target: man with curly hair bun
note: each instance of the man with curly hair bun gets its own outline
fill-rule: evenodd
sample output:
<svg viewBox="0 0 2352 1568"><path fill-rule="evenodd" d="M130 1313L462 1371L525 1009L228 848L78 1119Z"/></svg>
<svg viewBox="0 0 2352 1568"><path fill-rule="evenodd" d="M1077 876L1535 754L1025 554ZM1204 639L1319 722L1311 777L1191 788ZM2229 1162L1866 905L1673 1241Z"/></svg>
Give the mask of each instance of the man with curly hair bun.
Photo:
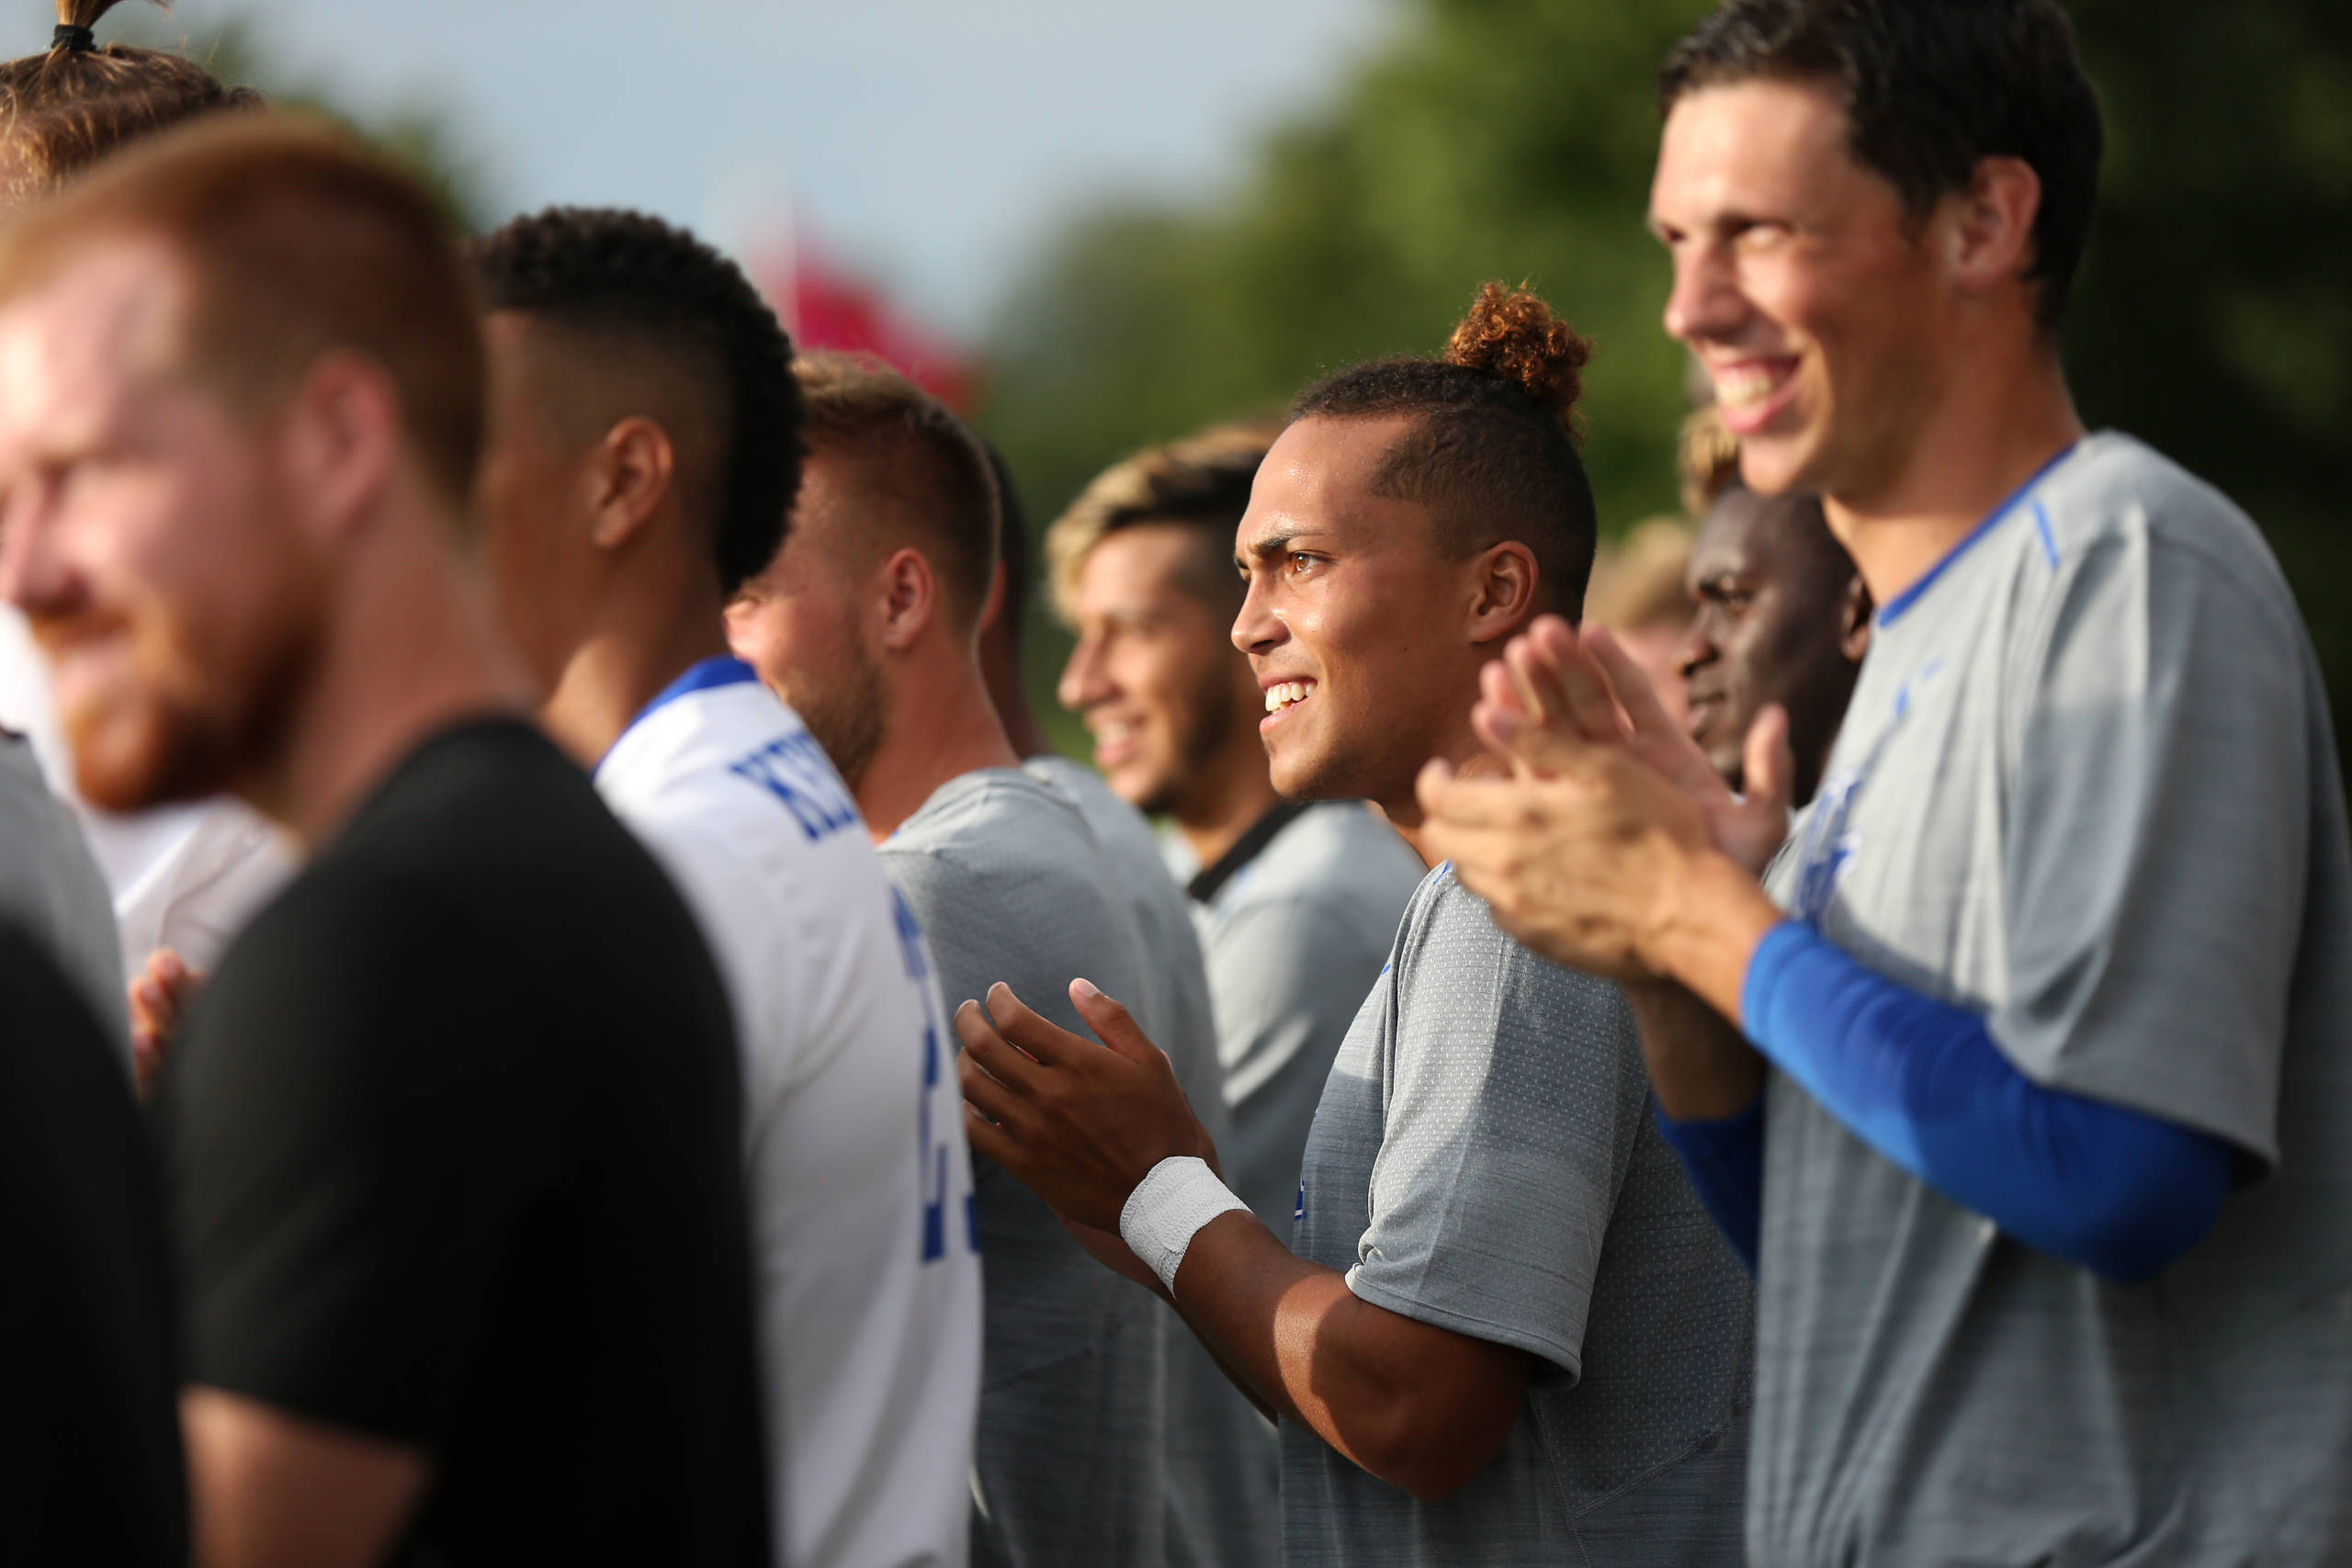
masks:
<svg viewBox="0 0 2352 1568"><path fill-rule="evenodd" d="M1229 636L1246 591L1232 567L1232 543L1259 468L1283 425L1264 421L1219 427L1131 456L1098 476L1046 533L1056 607L1077 637L1058 685L1062 705L1083 716L1107 784L1137 807L1170 819L1167 856L1199 913L1233 1132L1218 1140L1232 1186L1272 1229L1288 1229L1303 1150L1333 1056L1387 954L1398 917L1427 869L1382 818L1359 801L1291 802L1276 794L1260 727L1265 702L1256 675Z"/></svg>
<svg viewBox="0 0 2352 1568"><path fill-rule="evenodd" d="M1257 473L1234 546L1246 592L1231 635L1254 669L1273 785L1289 799L1372 799L1430 864L1331 1069L1307 1140L1287 1247L1215 1174L1217 1151L1145 1029L1089 975L1069 984L1069 1001L1102 1043L1055 1025L1031 1005L1066 1011L1060 997L999 985L957 1012L974 1149L1015 1173L1087 1237L1099 1260L1169 1300L1242 1388L1282 1424L1283 1560L1289 1566L1657 1564L1736 1562L1749 1380L1747 1287L1655 1124L1630 1010L1617 987L1555 966L1511 941L1421 844L1413 778L1431 754L1467 763L1481 751L1467 712L1503 643L1541 611L1577 612L1594 555L1596 517L1571 422L1587 346L1532 296L1488 288L1442 360L1387 360L1342 372L1306 391Z"/></svg>
<svg viewBox="0 0 2352 1568"><path fill-rule="evenodd" d="M923 940L887 880L848 791L804 726L726 647L722 606L776 551L801 469L801 408L784 331L737 265L687 234L635 212L558 209L514 221L476 245L491 355L493 436L480 502L500 615L548 696L542 716L620 816L660 856L703 921L735 1004L746 1091L744 1148L754 1235L778 1563L792 1568L951 1568L965 1562L967 1482L979 1363L980 1273L965 1219L970 1172L946 1063L946 1027Z"/></svg>

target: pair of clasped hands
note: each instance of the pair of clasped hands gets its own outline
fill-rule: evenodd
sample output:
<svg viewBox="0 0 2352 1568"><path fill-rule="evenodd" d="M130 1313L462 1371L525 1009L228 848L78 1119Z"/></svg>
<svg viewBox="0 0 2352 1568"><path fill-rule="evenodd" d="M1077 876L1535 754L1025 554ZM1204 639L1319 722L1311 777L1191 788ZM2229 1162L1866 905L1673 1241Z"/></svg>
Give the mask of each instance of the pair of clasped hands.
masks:
<svg viewBox="0 0 2352 1568"><path fill-rule="evenodd" d="M1604 630L1579 635L1559 616L1541 617L1484 669L1472 727L1490 753L1457 771L1441 758L1427 764L1417 781L1424 850L1452 862L1462 884L1487 899L1499 926L1555 962L1633 985L1672 978L1665 953L1690 918L1691 888L1714 879L1683 874L1696 860L1730 861L1752 881L1786 837L1792 768L1784 711L1766 707L1746 740L1747 795L1733 793L1659 702L1645 673ZM1181 1091L1167 1058L1144 1034L1125 1007L1082 978L1071 982L1070 999L1101 1043L1085 1040L1042 1019L1001 983L956 1013L969 1144L1040 1195L1100 1260L1154 1290L1159 1282L1118 1237L1121 1209L1135 1188L1162 1158L1193 1155L1217 1167L1215 1147Z"/></svg>

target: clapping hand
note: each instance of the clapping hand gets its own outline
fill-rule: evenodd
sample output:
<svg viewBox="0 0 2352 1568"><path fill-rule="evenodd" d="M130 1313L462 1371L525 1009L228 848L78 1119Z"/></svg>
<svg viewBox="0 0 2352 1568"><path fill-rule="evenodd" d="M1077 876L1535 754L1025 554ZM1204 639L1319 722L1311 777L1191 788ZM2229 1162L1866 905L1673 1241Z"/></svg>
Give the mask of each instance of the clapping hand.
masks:
<svg viewBox="0 0 2352 1568"><path fill-rule="evenodd" d="M1082 979L1071 983L1071 1000L1101 1043L1062 1030L1024 1005L1001 983L990 988L986 1006L967 1000L956 1014L968 1140L974 1151L996 1162L1046 1201L1068 1223L1116 1235L1123 1205L1136 1185L1165 1157L1195 1155L1216 1166L1215 1147L1183 1095L1166 1055L1147 1038L1125 1008Z"/></svg>
<svg viewBox="0 0 2352 1568"><path fill-rule="evenodd" d="M1509 778L1460 778L1442 761L1430 763L1418 783L1428 845L1453 863L1463 884L1487 899L1503 929L1554 960L1624 981L1657 979L1662 944L1685 912L1676 907L1678 863L1712 848L1756 874L1785 839L1788 820L1787 783L1792 772L1782 710L1766 708L1747 738L1747 775L1755 786L1746 796L1731 791L1659 703L1645 674L1604 630L1580 636L1557 616L1544 616L1485 669L1472 724L1483 741L1512 767Z"/></svg>

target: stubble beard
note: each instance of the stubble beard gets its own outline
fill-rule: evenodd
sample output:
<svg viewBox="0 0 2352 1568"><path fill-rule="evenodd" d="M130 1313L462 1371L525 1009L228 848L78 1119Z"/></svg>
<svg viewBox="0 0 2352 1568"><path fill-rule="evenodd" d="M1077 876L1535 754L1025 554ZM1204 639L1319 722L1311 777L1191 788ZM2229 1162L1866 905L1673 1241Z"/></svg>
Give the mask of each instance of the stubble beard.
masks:
<svg viewBox="0 0 2352 1568"><path fill-rule="evenodd" d="M232 789L239 781L272 772L293 739L294 717L318 666L323 633L315 614L281 610L275 627L254 640L244 673L229 673L175 647L168 677L149 680L122 708L61 716L74 760L76 790L87 803L104 811L127 812L211 797Z"/></svg>
<svg viewBox="0 0 2352 1568"><path fill-rule="evenodd" d="M839 670L815 680L788 680L786 698L854 795L861 790L865 776L889 731L890 698L878 664L853 641Z"/></svg>
<svg viewBox="0 0 2352 1568"><path fill-rule="evenodd" d="M1235 705L1231 682L1226 671L1205 671L1188 698L1172 716L1171 734L1176 754L1173 764L1134 806L1146 816L1172 816L1215 761L1233 722Z"/></svg>

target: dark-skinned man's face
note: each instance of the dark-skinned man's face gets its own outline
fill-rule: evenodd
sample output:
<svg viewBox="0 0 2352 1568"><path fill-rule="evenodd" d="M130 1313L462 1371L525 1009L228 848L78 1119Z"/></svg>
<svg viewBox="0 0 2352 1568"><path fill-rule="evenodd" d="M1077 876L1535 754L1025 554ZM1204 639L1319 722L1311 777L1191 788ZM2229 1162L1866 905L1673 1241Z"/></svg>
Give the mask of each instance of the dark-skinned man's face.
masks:
<svg viewBox="0 0 2352 1568"><path fill-rule="evenodd" d="M1816 503L1805 497L1764 497L1736 484L1711 509L1695 547L1688 582L1697 609L1680 652L1689 691L1690 731L1717 771L1736 789L1742 783L1744 741L1758 712L1775 702L1789 711L1799 801L1810 797L1844 713L1868 636L1868 604L1850 562L1828 535Z"/></svg>

